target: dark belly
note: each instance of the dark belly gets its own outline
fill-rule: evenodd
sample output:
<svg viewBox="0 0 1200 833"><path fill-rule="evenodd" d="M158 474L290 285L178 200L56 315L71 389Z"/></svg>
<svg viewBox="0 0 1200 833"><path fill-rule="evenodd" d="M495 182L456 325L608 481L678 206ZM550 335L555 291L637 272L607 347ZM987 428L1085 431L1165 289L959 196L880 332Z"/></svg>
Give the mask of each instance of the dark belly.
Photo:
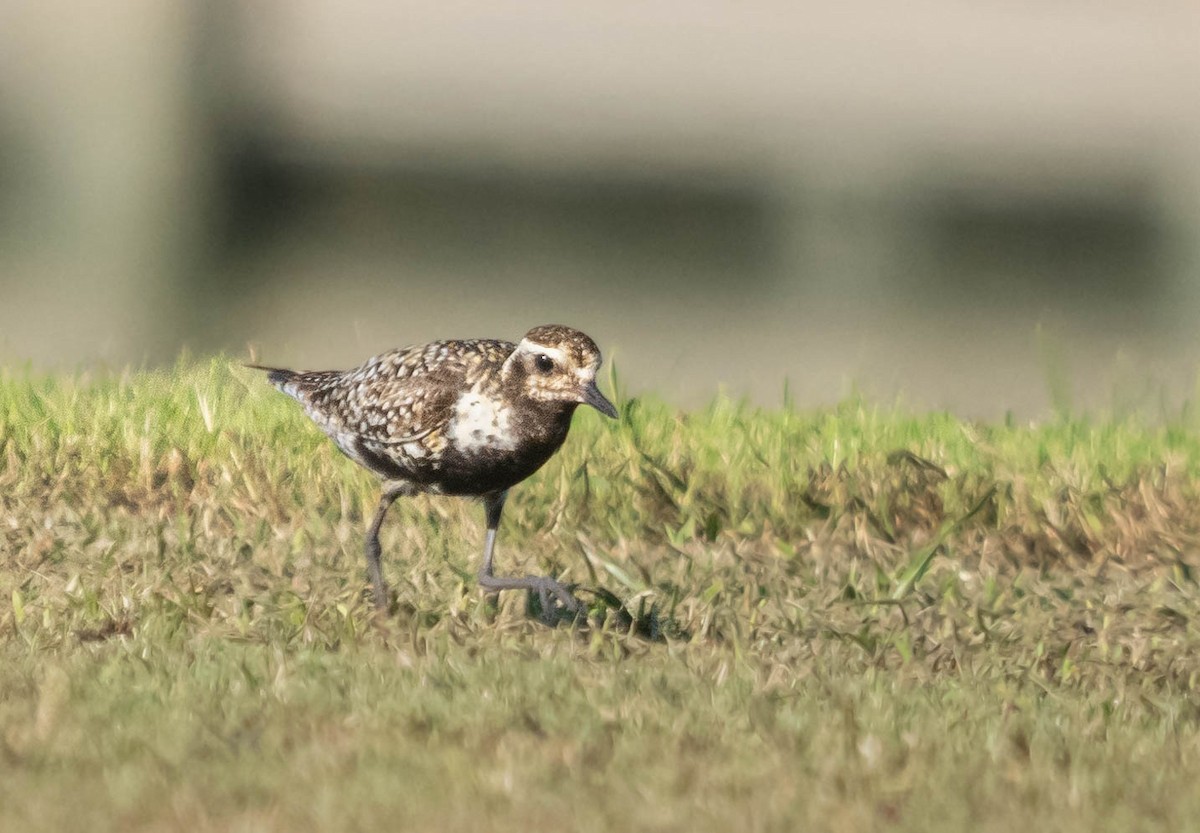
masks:
<svg viewBox="0 0 1200 833"><path fill-rule="evenodd" d="M450 495L479 495L508 489L536 472L560 447L565 435L538 443L523 443L519 449L509 450L484 448L466 452L450 449L436 456L414 457L381 453L360 442L346 454L385 480L408 482L423 490Z"/></svg>
<svg viewBox="0 0 1200 833"><path fill-rule="evenodd" d="M497 451L483 450L467 454L450 452L441 459L439 468L429 472L427 485L441 493L451 495L475 495L506 490L535 473L553 454L562 443L522 449L518 451Z"/></svg>
<svg viewBox="0 0 1200 833"><path fill-rule="evenodd" d="M568 407L556 405L542 414L526 414L520 428L507 444L514 447L505 448L482 445L460 448L453 443L417 455L409 454L403 445L374 444L355 437L348 448L341 446L345 439L334 436L335 441L346 454L387 481L406 482L426 491L450 495L479 495L506 490L532 475L560 448L566 437L574 408L573 404Z"/></svg>

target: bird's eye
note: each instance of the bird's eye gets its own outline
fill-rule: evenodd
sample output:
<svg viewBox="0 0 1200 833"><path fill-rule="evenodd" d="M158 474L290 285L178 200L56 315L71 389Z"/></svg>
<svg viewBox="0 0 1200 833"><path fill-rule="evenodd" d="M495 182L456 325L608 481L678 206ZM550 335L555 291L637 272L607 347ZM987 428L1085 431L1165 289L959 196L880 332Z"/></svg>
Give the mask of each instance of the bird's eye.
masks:
<svg viewBox="0 0 1200 833"><path fill-rule="evenodd" d="M550 357L544 354L540 354L535 357L535 366L538 371L543 374L551 372L554 368L554 362Z"/></svg>

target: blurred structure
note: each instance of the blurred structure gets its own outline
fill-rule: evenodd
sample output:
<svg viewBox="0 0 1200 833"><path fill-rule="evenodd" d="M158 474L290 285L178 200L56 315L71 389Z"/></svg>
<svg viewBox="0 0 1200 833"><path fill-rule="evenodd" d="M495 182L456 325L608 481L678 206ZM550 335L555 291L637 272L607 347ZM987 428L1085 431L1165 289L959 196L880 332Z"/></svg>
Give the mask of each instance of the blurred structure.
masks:
<svg viewBox="0 0 1200 833"><path fill-rule="evenodd" d="M611 349L632 390L655 390L684 403L702 402L718 386L777 403L786 377L798 403L835 401L852 384L870 393L973 413L1038 413L1051 404L1131 406L1192 395L1200 352L1200 57L1200 7L1191 4L933 2L609 4L523 0L507 4L279 1L204 4L149 0L97 6L18 4L0 10L0 357L44 365L171 361L180 349L246 351L287 365L348 365L389 346L451 335L519 336L528 326L555 320L581 327Z"/></svg>

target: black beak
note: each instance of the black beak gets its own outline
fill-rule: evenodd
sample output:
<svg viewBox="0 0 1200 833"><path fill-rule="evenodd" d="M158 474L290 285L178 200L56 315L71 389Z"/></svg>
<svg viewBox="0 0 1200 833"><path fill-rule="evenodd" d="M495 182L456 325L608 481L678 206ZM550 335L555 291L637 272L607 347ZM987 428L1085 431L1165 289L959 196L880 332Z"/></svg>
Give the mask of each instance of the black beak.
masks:
<svg viewBox="0 0 1200 833"><path fill-rule="evenodd" d="M582 402L590 405L595 408L603 414L611 418L617 418L618 412L612 403L599 391L594 380L584 389Z"/></svg>

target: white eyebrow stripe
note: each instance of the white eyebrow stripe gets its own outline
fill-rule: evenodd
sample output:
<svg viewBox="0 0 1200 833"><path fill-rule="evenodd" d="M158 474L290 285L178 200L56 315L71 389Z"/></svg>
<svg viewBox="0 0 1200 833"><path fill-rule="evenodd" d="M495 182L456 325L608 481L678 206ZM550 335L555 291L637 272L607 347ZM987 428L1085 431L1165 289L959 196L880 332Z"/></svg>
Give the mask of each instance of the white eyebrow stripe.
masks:
<svg viewBox="0 0 1200 833"><path fill-rule="evenodd" d="M542 353L554 360L562 364L567 364L567 357L566 352L558 348L541 345L526 339L521 342L527 352Z"/></svg>

